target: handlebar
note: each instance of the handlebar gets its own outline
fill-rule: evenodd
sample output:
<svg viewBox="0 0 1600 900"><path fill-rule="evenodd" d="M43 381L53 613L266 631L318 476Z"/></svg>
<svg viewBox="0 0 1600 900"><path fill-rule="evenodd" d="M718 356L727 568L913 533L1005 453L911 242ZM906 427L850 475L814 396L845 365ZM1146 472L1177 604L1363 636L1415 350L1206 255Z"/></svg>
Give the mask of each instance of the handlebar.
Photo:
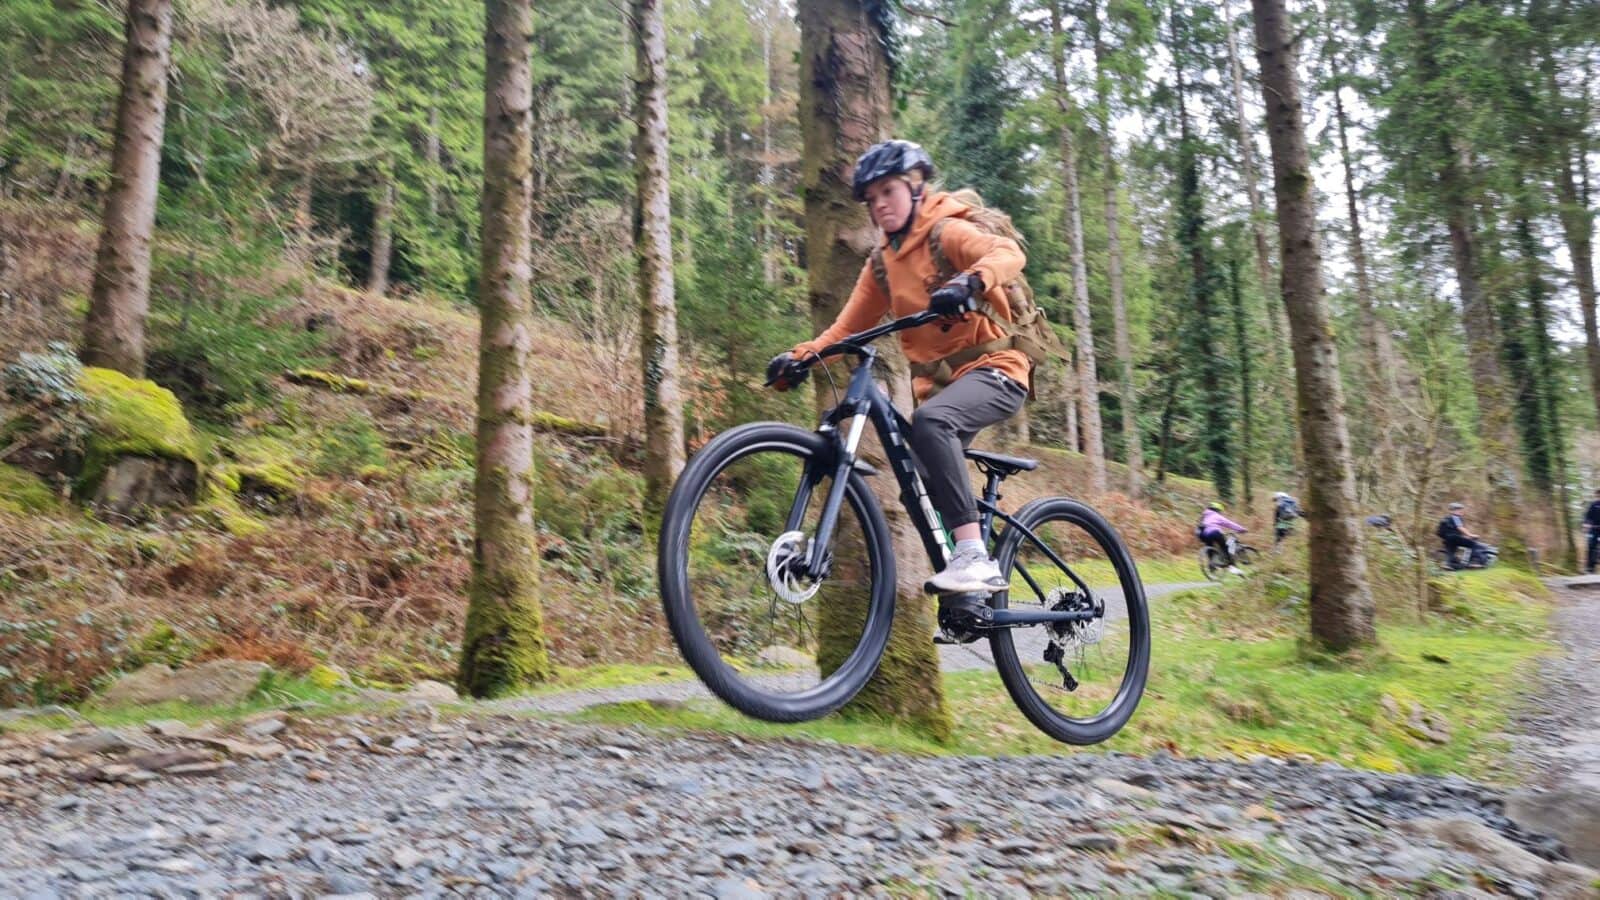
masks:
<svg viewBox="0 0 1600 900"><path fill-rule="evenodd" d="M950 318L930 310L924 311L890 321L870 329L846 337L799 361L808 367L831 357L850 352L864 352L868 345L885 336ZM962 313L971 313L977 310L977 298L968 298Z"/></svg>

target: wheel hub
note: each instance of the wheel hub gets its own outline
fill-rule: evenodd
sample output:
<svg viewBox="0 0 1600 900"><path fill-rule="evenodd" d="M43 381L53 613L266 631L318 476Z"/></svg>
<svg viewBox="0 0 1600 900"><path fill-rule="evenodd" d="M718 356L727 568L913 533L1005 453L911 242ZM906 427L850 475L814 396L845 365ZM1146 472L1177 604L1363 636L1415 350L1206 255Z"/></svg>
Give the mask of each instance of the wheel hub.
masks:
<svg viewBox="0 0 1600 900"><path fill-rule="evenodd" d="M1059 587L1050 591L1047 597L1052 611L1092 612L1094 617L1090 619L1057 623L1051 626L1052 643L1069 642L1084 646L1096 644L1103 638L1105 623L1105 607L1102 598L1071 588Z"/></svg>
<svg viewBox="0 0 1600 900"><path fill-rule="evenodd" d="M820 590L821 582L813 578L804 570L813 542L801 531L789 531L779 536L770 547L766 560L766 571L770 586L778 597L788 603L799 605L810 599Z"/></svg>

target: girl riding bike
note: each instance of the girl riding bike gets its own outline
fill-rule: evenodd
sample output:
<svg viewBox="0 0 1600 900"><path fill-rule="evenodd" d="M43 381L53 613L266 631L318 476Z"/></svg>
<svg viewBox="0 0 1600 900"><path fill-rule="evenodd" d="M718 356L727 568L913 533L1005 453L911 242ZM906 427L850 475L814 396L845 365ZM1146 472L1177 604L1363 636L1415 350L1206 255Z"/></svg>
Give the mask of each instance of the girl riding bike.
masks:
<svg viewBox="0 0 1600 900"><path fill-rule="evenodd" d="M910 141L890 140L871 147L858 161L853 178L854 198L867 204L872 220L882 232L881 247L863 267L854 289L834 323L816 338L772 359L767 381L778 390L789 390L805 380L811 356L844 336L870 328L888 314L901 318L927 309L949 317L942 325L900 332L901 345L912 367L916 400L910 442L924 472L930 499L956 542L950 564L927 580L927 590L940 595L941 619L983 614L985 596L1008 584L983 543L977 506L962 453L979 431L1016 415L1028 396L1032 362L999 321L1014 317L1003 286L1018 279L1027 260L1016 240L984 231L966 219L975 209L954 196L928 187L935 170L927 151ZM939 254L959 275L941 280ZM969 309L986 304L985 315L967 315Z"/></svg>

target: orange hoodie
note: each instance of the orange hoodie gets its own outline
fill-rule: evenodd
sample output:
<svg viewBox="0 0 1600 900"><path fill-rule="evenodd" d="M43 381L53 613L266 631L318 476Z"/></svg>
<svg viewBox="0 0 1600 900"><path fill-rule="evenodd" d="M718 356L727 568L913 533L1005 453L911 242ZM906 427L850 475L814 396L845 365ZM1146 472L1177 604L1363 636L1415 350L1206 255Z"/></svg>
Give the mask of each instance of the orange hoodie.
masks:
<svg viewBox="0 0 1600 900"><path fill-rule="evenodd" d="M885 235L881 248L891 296L885 297L872 271L870 259L864 264L854 289L835 321L817 338L793 347L793 354L814 353L846 336L875 326L888 314L901 318L928 309L930 293L941 285L938 268L926 239L938 220L951 217L940 233L941 250L957 273L977 273L986 287L985 299L1002 318L1011 319L1009 304L1001 286L1019 277L1027 260L1015 240L987 233L964 220L972 209L946 193L929 191L920 203L911 228L898 249L891 247ZM931 363L961 350L1006 336L986 315L974 313L957 323L931 324L899 333L905 356L913 363ZM980 367L994 367L1028 388L1031 367L1025 352L1009 348L982 356L954 371L954 378ZM912 382L916 399L922 402L934 387L932 379L919 377Z"/></svg>

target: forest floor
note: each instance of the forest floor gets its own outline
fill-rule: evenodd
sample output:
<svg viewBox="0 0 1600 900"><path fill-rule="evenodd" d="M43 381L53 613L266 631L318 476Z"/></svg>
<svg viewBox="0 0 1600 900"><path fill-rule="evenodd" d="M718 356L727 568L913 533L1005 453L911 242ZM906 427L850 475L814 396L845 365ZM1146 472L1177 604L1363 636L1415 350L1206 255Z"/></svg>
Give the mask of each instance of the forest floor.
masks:
<svg viewBox="0 0 1600 900"><path fill-rule="evenodd" d="M335 717L277 710L201 732L169 722L70 733L21 730L0 738L0 895L261 895L756 896L804 892L929 896L1107 893L1227 896L1308 890L1332 896L1458 891L1457 896L1594 896L1596 872L1567 861L1560 843L1507 818L1529 791L1453 775L1386 773L1290 757L1189 758L1169 752L978 756L891 752L808 739L758 739L711 731L570 722L507 712L505 707L412 702ZM1600 593L1559 593L1555 616L1564 652L1546 658L1513 728L1520 775L1536 786L1554 758L1593 737L1593 690L1575 675L1593 670ZM1146 728L1143 709L1128 730Z"/></svg>

